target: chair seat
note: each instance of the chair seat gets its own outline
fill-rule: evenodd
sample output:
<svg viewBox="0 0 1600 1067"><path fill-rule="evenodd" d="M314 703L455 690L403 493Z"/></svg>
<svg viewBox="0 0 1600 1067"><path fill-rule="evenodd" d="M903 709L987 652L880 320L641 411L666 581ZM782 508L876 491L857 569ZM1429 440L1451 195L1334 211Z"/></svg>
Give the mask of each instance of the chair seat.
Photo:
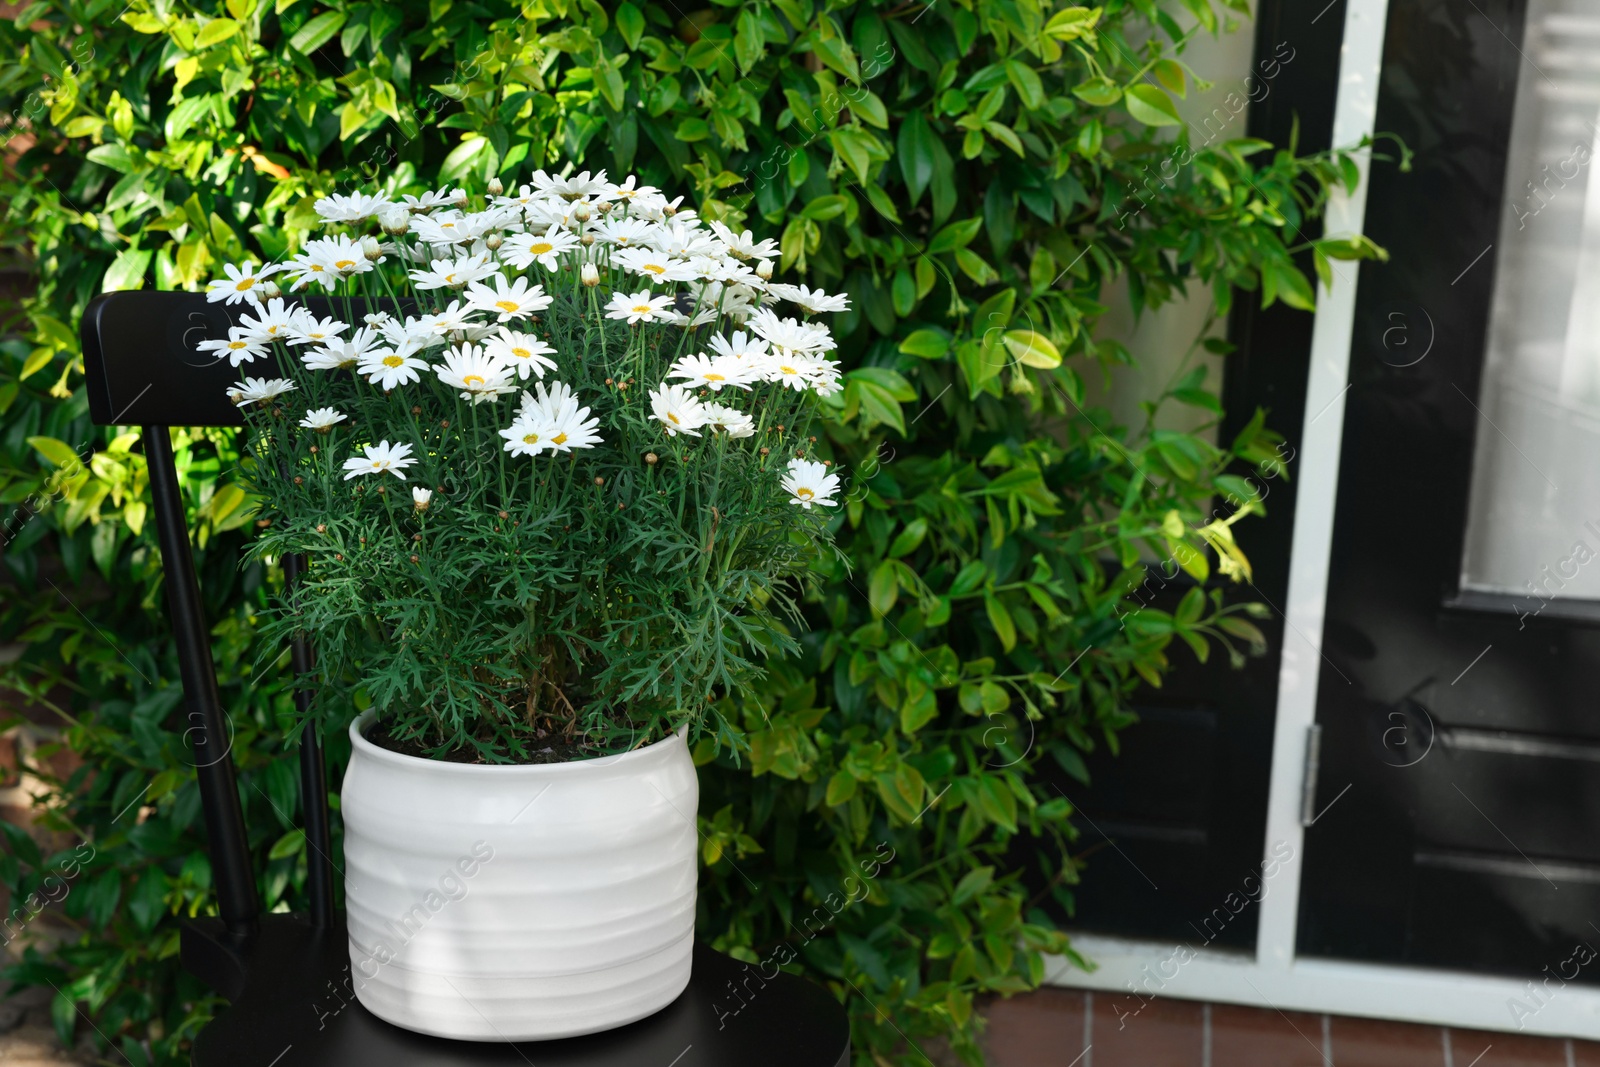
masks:
<svg viewBox="0 0 1600 1067"><path fill-rule="evenodd" d="M232 943L217 920L188 923L183 932L183 962L232 1003L201 1031L191 1054L194 1067L528 1067L749 1067L846 1067L850 1059L849 1024L844 1008L820 986L785 973L764 981L759 969L697 944L690 984L678 1000L644 1020L600 1034L551 1041L514 1043L453 1041L410 1032L374 1017L353 996L344 919L320 930L298 915L264 915L257 933L244 943Z"/></svg>

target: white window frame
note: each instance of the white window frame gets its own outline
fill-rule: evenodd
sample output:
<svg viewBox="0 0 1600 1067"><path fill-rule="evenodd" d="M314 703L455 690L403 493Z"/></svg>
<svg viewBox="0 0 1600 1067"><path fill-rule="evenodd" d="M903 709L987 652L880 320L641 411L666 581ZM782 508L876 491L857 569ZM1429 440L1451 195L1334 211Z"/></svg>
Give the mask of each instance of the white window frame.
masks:
<svg viewBox="0 0 1600 1067"><path fill-rule="evenodd" d="M1600 1038L1600 990L1570 985L1551 991L1530 981L1416 967L1297 957L1295 947L1304 839L1301 808L1307 732L1315 721L1323 629L1356 296L1355 265L1335 263L1335 285L1320 287L1311 350L1294 525L1263 860L1281 859L1261 898L1255 954L1075 933L1074 948L1097 966L1088 974L1060 958L1050 960L1048 984L1112 993L1112 1011L1135 1013L1143 1001L1160 996L1572 1038ZM1373 134L1389 0L1350 0L1346 13L1332 144L1353 145ZM1354 194L1335 193L1327 211L1327 232L1362 232L1370 159L1363 153L1360 185ZM1515 1012L1513 1001L1536 1010Z"/></svg>

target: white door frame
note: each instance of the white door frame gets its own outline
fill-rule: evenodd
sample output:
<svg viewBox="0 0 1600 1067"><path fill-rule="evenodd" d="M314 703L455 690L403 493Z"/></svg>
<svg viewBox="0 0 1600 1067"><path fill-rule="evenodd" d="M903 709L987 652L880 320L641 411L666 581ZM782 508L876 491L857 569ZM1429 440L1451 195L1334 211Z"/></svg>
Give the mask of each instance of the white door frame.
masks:
<svg viewBox="0 0 1600 1067"><path fill-rule="evenodd" d="M1260 907L1256 954L1082 934L1074 935L1074 948L1098 966L1088 974L1057 957L1046 970L1049 984L1111 992L1113 1012L1132 1015L1151 998L1161 996L1579 1038L1600 1038L1600 990L1423 968L1296 957L1295 948L1303 848L1302 801L1306 736L1315 719L1323 627L1356 296L1356 268L1335 262L1335 285L1320 287L1312 341L1287 598L1264 847L1264 879L1217 906L1228 911ZM1352 146L1373 134L1389 0L1350 0L1346 13L1332 144ZM1353 195L1334 194L1327 212L1328 233L1361 233L1365 212L1369 158L1359 161L1363 180Z"/></svg>

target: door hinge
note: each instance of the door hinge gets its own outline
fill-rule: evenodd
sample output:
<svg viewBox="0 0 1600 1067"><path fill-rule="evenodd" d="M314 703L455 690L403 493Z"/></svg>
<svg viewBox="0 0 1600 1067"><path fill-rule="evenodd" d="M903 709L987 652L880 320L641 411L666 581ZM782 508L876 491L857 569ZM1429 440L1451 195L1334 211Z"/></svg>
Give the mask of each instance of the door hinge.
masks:
<svg viewBox="0 0 1600 1067"><path fill-rule="evenodd" d="M1303 828L1309 828L1315 820L1315 805L1320 765L1320 749L1322 729L1321 725L1313 723L1307 730L1304 760L1302 798L1300 821Z"/></svg>

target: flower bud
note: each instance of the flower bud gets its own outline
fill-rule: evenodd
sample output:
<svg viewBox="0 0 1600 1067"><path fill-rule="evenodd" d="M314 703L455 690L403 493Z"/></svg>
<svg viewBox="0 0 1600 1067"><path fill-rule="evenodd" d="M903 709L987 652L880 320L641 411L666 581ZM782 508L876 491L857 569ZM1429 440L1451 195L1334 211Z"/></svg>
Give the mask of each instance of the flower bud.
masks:
<svg viewBox="0 0 1600 1067"><path fill-rule="evenodd" d="M489 195L494 196L499 196L503 194L504 190L503 184L496 176L487 182L486 189Z"/></svg>
<svg viewBox="0 0 1600 1067"><path fill-rule="evenodd" d="M282 296L282 290L277 284L270 279L260 284L262 299L272 299Z"/></svg>
<svg viewBox="0 0 1600 1067"><path fill-rule="evenodd" d="M379 216L380 225L385 233L394 236L406 233L410 227L410 212L406 207L397 205L384 209Z"/></svg>
<svg viewBox="0 0 1600 1067"><path fill-rule="evenodd" d="M456 207L464 207L468 201L468 197L464 189L455 190L452 202Z"/></svg>
<svg viewBox="0 0 1600 1067"><path fill-rule="evenodd" d="M368 261L375 262L382 257L382 248L377 239L370 235L362 236L360 243L364 256Z"/></svg>
<svg viewBox="0 0 1600 1067"><path fill-rule="evenodd" d="M764 281L770 280L773 274L772 260L766 259L758 260L756 271L758 277Z"/></svg>
<svg viewBox="0 0 1600 1067"><path fill-rule="evenodd" d="M614 205L609 202L602 202L597 205L598 212L603 215L607 214L612 210Z"/></svg>
<svg viewBox="0 0 1600 1067"><path fill-rule="evenodd" d="M574 207L573 214L574 219L579 222L587 222L592 216L592 212L590 208L587 204L579 204Z"/></svg>
<svg viewBox="0 0 1600 1067"><path fill-rule="evenodd" d="M431 503L432 491L421 487L413 487L412 492L415 510L420 512L428 509Z"/></svg>
<svg viewBox="0 0 1600 1067"><path fill-rule="evenodd" d="M581 281L586 286L593 287L598 285L600 280L598 270L595 264L591 263L583 263L581 270Z"/></svg>
<svg viewBox="0 0 1600 1067"><path fill-rule="evenodd" d="M502 246L504 239L501 233L497 232L492 232L485 239L485 247L492 251L496 251Z"/></svg>
<svg viewBox="0 0 1600 1067"><path fill-rule="evenodd" d="M592 246L595 240L593 234L589 233L585 233L580 238L580 243L586 247Z"/></svg>

